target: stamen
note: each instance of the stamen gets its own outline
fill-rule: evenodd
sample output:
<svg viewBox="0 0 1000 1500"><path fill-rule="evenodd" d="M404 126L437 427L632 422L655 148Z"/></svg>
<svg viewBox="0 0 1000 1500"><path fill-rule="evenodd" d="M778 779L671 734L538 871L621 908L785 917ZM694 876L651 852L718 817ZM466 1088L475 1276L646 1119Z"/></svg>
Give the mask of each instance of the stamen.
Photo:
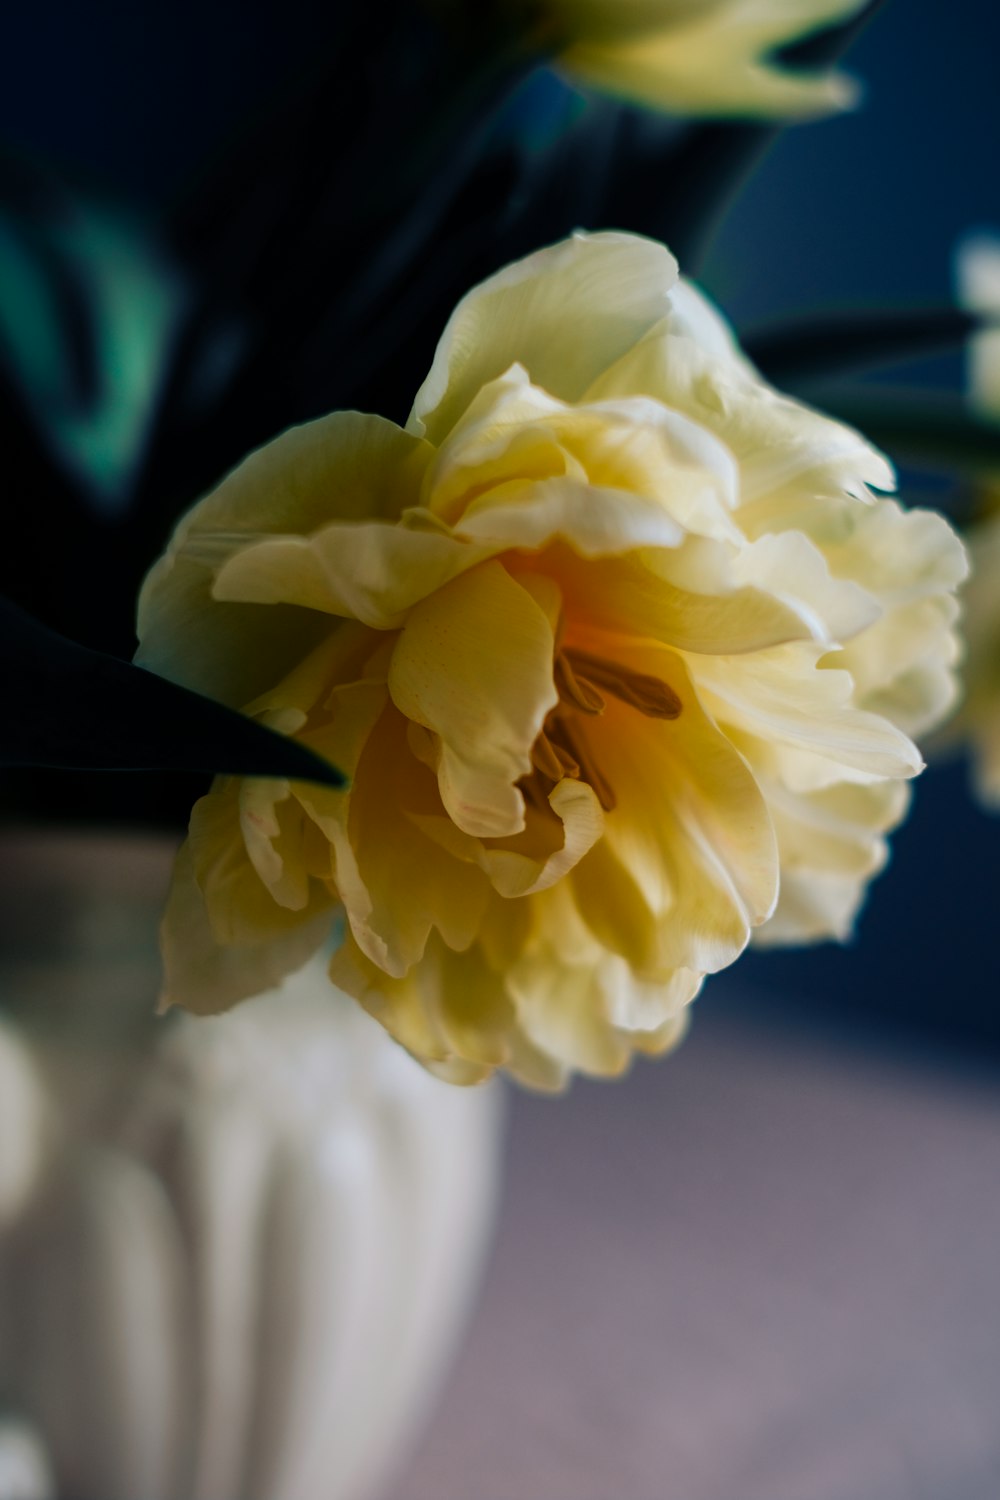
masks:
<svg viewBox="0 0 1000 1500"><path fill-rule="evenodd" d="M585 736L577 730L575 726L564 720L560 726L561 735L578 763L581 779L590 785L603 809L609 813L616 807L616 796L591 756Z"/></svg>
<svg viewBox="0 0 1000 1500"><path fill-rule="evenodd" d="M637 672L623 665L574 648L563 653L578 681L582 678L649 717L675 720L682 712L682 701L672 688L660 679L651 675Z"/></svg>
<svg viewBox="0 0 1000 1500"><path fill-rule="evenodd" d="M602 713L605 707L605 699L586 678L578 677L565 652L556 653L554 661L554 683L561 700L585 713L595 715Z"/></svg>
<svg viewBox="0 0 1000 1500"><path fill-rule="evenodd" d="M526 803L541 811L549 810L547 799L538 776L533 773L520 779L517 784L523 795Z"/></svg>
<svg viewBox="0 0 1000 1500"><path fill-rule="evenodd" d="M543 729L537 737L531 749L531 756L532 762L536 769L550 781L557 782L563 778L564 772L561 762L555 747Z"/></svg>
<svg viewBox="0 0 1000 1500"><path fill-rule="evenodd" d="M564 732L565 725L563 719L556 713L552 714L547 730L548 741L560 764L560 778L567 777L578 779L581 773L581 769L568 744Z"/></svg>
<svg viewBox="0 0 1000 1500"><path fill-rule="evenodd" d="M531 749L533 772L518 783L527 801L540 810L547 805L546 783L555 784L567 777L588 782L603 809L610 813L616 806L616 795L591 754L585 730L572 710L591 716L601 715L606 707L605 692L650 717L675 720L682 711L682 700L668 684L653 675L637 672L624 665L576 648L563 649L558 642L553 664L554 680L560 702L547 718Z"/></svg>

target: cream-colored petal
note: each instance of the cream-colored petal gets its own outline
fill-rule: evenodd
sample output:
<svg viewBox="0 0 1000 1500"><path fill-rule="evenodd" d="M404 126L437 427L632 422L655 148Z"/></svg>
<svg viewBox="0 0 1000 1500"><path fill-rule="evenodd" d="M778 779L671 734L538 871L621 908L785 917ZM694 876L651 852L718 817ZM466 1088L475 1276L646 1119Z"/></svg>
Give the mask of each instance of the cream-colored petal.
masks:
<svg viewBox="0 0 1000 1500"><path fill-rule="evenodd" d="M482 390L468 416L450 436L428 478L428 504L438 513L452 517L461 535L478 535L479 518L486 509L499 525L509 510L507 538L525 507L521 502L547 490L557 493L567 484L582 505L585 485L607 492L604 503L611 504L614 491L621 492L620 506L635 507L639 519L647 512L651 501L662 514L661 532L652 532L650 545L673 545L683 531L743 540L730 515L739 500L739 480L733 455L709 430L659 402L644 396L569 406L524 383L523 373L512 372ZM539 545L544 539L528 534L519 545Z"/></svg>
<svg viewBox="0 0 1000 1500"><path fill-rule="evenodd" d="M794 72L770 57L771 51L856 12L864 0L729 0L728 4L666 10L660 28L591 41L580 40L562 55L562 66L589 85L656 108L691 114L780 115L807 117L850 106L858 95L853 81L838 72Z"/></svg>
<svg viewBox="0 0 1000 1500"><path fill-rule="evenodd" d="M669 548L681 544L686 532L657 501L598 486L573 478L554 478L527 485L508 486L492 491L457 523L456 530L469 541L496 552L507 550L539 551L556 539L564 540L582 557L618 556L641 548Z"/></svg>
<svg viewBox="0 0 1000 1500"><path fill-rule="evenodd" d="M778 852L766 804L746 763L705 714L678 656L650 648L629 658L634 668L663 678L680 698L681 712L674 720L650 719L627 707L610 701L602 718L588 722L586 733L592 755L612 787L618 805L606 816L605 835L611 854L641 893L653 921L639 926L639 941L656 945L643 962L660 972L682 967L701 973L714 971L733 961L745 945L751 928L767 918L777 897ZM599 934L606 917L594 908L602 901L598 888L576 883L576 898L591 930Z"/></svg>
<svg viewBox="0 0 1000 1500"><path fill-rule="evenodd" d="M834 577L824 554L810 538L798 531L765 534L738 554L732 565L732 577L741 583L755 587L794 609L804 619L813 622L813 638L831 644L850 641L864 632L867 641L871 628L884 612L877 599L851 577Z"/></svg>
<svg viewBox="0 0 1000 1500"><path fill-rule="evenodd" d="M298 796L333 843L336 854L336 882L355 941L371 961L389 975L400 978L423 956L429 936L436 929L451 948L467 950L478 933L490 895L490 882L477 864L479 845L453 827L444 814L434 774L410 753L404 718L390 705L380 713L359 756L349 797L303 786ZM444 844L428 834L427 827L440 822L453 832L453 838Z"/></svg>
<svg viewBox="0 0 1000 1500"><path fill-rule="evenodd" d="M737 586L729 558L724 553L709 559L694 557L700 539L692 539L676 552L646 548L630 556L603 558L595 565L566 548L553 549L542 563L558 581L568 616L584 634L591 630L657 641L687 652L721 654L756 652L781 643L814 637L816 618L796 601L778 599L770 590ZM525 568L529 563L519 559L516 565Z"/></svg>
<svg viewBox="0 0 1000 1500"><path fill-rule="evenodd" d="M223 945L259 942L330 907L331 897L319 882L310 880L303 866L304 822L300 806L288 796L288 783L283 783L287 796L272 803L265 785L260 803L270 808L267 826L253 828L255 862L247 848L243 822L245 783L235 778L219 778L208 795L200 799L192 809L188 842L194 875L203 894L209 920L217 941ZM275 808L284 814L280 823ZM286 900L277 900L276 889ZM256 811L251 798L251 815ZM274 827L273 841L268 831ZM258 865L266 871L263 878Z"/></svg>
<svg viewBox="0 0 1000 1500"><path fill-rule="evenodd" d="M491 554L492 549L472 546L444 530L412 523L421 512L411 512L399 523L332 523L310 537L281 537L257 543L231 556L218 572L212 592L216 600L263 604L295 604L332 615L352 618L378 630L391 630L401 625L409 608Z"/></svg>
<svg viewBox="0 0 1000 1500"><path fill-rule="evenodd" d="M821 660L823 647L806 642L796 642L744 657L703 657L697 664L696 679L699 696L720 723L832 762L842 774L852 769L861 779L915 776L924 762L908 737L884 718L855 708L853 681L847 672L835 669L837 652Z"/></svg>
<svg viewBox="0 0 1000 1500"><path fill-rule="evenodd" d="M552 814L547 818L554 826L553 848L535 841L533 825L535 819L544 816L540 810L527 809L527 826L523 835L507 840L486 845L479 856L479 862L499 895L508 899L533 895L554 885L571 871L600 838L605 824L601 806L591 787L583 782L565 778L554 786L547 799Z"/></svg>
<svg viewBox="0 0 1000 1500"><path fill-rule="evenodd" d="M854 430L772 390L747 364L705 349L696 339L673 331L669 318L611 367L586 391L589 401L648 395L703 426L726 446L739 465L741 507L737 519L748 535L800 525L822 496L871 499L867 488L894 489L894 473L888 461ZM750 529L758 510L762 511L756 530Z"/></svg>
<svg viewBox="0 0 1000 1500"><path fill-rule="evenodd" d="M697 991L700 977L686 973L666 976L658 983L648 983L637 977L622 958L601 948L583 926L566 887L559 885L540 899L536 942L514 964L508 974L508 988L515 1001L519 1025L534 1047L579 1071L598 1076L618 1076L628 1068L635 1050L652 1053L666 1051L683 1034L683 1009Z"/></svg>
<svg viewBox="0 0 1000 1500"><path fill-rule="evenodd" d="M424 478L423 501L433 514L452 522L458 520L474 497L515 481L526 485L541 479L571 475L584 478L582 467L572 459L561 440L560 428L577 410L531 382L528 372L517 362L497 378L484 385L450 433L445 436Z"/></svg>
<svg viewBox="0 0 1000 1500"><path fill-rule="evenodd" d="M699 993L705 977L685 969L676 969L663 979L641 978L622 958L606 959L606 1013L609 1021L620 1034L625 1033L637 1050L656 1055L667 1050L680 1039L686 1019L684 1012Z"/></svg>
<svg viewBox="0 0 1000 1500"><path fill-rule="evenodd" d="M932 663L947 667L954 665L957 657L957 641L953 628L959 613L958 603L953 594L944 593L917 598L898 607L891 607L857 639L850 642L838 656L838 665L851 672L857 690L859 702L869 708L871 696L888 687L905 672L918 665Z"/></svg>
<svg viewBox="0 0 1000 1500"><path fill-rule="evenodd" d="M661 330L672 338L683 338L693 342L711 360L731 363L746 375L759 379L759 374L741 349L734 330L722 312L700 288L687 277L682 276L671 290L669 301L669 310ZM650 338L655 337L655 331L651 331Z"/></svg>
<svg viewBox="0 0 1000 1500"><path fill-rule="evenodd" d="M524 806L516 782L531 771L531 748L557 698L552 675L554 640L550 621L528 591L520 586L499 563L489 562L459 577L411 610L394 651L389 676L390 694L403 715L436 734L440 751L438 777L443 803L459 828L477 837L504 837L524 829Z"/></svg>
<svg viewBox="0 0 1000 1500"><path fill-rule="evenodd" d="M520 1033L505 978L492 969L479 948L460 954L451 953L439 939L430 941L425 958L403 977L387 979L348 938L332 957L330 969L332 981L358 1000L415 1057L450 1082L465 1085L480 1082L500 1065L530 1086L547 1090L561 1087L565 1078L565 1065L536 1048Z"/></svg>
<svg viewBox="0 0 1000 1500"><path fill-rule="evenodd" d="M303 817L301 808L292 801L290 783L282 780L246 778L239 783L238 803L240 832L246 853L256 873L278 905L293 910L303 910L310 898L310 879L302 857Z"/></svg>
<svg viewBox="0 0 1000 1500"><path fill-rule="evenodd" d="M665 314L667 293L677 278L676 261L662 245L631 235L611 232L588 234L578 232L570 239L512 264L472 290L459 304L445 328L428 375L415 400L407 430L439 444L484 386L520 362L534 383L560 399L576 402L601 371L615 362Z"/></svg>
<svg viewBox="0 0 1000 1500"><path fill-rule="evenodd" d="M754 932L752 941L755 948L787 947L826 941L848 941L867 891L867 879L832 871L811 869L804 871L793 870L783 877L781 896L777 910L769 922Z"/></svg>
<svg viewBox="0 0 1000 1500"><path fill-rule="evenodd" d="M253 604L221 602L211 595L217 573L235 552L279 534L307 536L330 521L390 520L418 502L423 474L432 449L381 418L341 412L290 430L253 454L181 520L163 557L148 574L138 601L138 663L237 708L259 695L281 678L317 644L330 627L329 621L291 603L264 610Z"/></svg>
<svg viewBox="0 0 1000 1500"><path fill-rule="evenodd" d="M958 702L960 694L959 683L951 661L934 658L915 664L892 679L890 683L869 694L862 700L866 710L883 716L909 736L923 736L943 722ZM952 644L956 644L953 637L948 637Z"/></svg>
<svg viewBox="0 0 1000 1500"><path fill-rule="evenodd" d="M907 511L895 500L882 499L869 508L850 507L837 534L822 539L824 553L834 575L851 578L886 604L901 605L916 599L951 592L968 576L968 563L962 543L948 521L938 513L924 508Z"/></svg>
<svg viewBox="0 0 1000 1500"><path fill-rule="evenodd" d="M911 786L903 781L882 780L860 785L841 780L809 790L790 787L780 774L782 768L767 746L755 761L755 770L766 797L777 834L781 868L781 889L775 913L753 940L769 946L848 938L870 879L882 869L888 856L885 835L902 821L909 806Z"/></svg>
<svg viewBox="0 0 1000 1500"><path fill-rule="evenodd" d="M163 1009L175 1004L199 1014L215 1014L268 989L301 966L324 942L332 925L334 902L317 894L303 911L291 911L276 904L234 839L230 869L212 889L212 914L196 877L191 845L186 843L178 855L161 929L164 982L160 1004ZM220 915L234 936L232 941L219 940Z"/></svg>

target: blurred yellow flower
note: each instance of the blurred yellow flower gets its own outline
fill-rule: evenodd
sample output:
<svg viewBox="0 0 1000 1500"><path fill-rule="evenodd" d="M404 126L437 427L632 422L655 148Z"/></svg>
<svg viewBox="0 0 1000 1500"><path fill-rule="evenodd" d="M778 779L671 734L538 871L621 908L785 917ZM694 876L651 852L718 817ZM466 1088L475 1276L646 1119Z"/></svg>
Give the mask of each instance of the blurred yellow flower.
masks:
<svg viewBox="0 0 1000 1500"><path fill-rule="evenodd" d="M966 657L964 669L965 693L962 709L951 727L950 739L967 739L973 754L974 785L983 804L1000 810L1000 473L985 481L981 490L981 516L966 534L972 574L963 592ZM980 236L966 242L960 252L958 264L960 298L970 310L1000 317L1000 240ZM971 396L981 415L1000 421L1000 330L978 334L970 344Z"/></svg>
<svg viewBox="0 0 1000 1500"><path fill-rule="evenodd" d="M377 417L341 412L286 433L249 458L187 516L142 591L139 628L143 663L295 735L350 773L346 791L259 780L222 780L196 805L164 922L165 1000L209 1013L265 988L323 943L338 907L347 921L330 973L416 1055L455 1081L474 1081L500 1066L537 1087L557 1087L572 1069L614 1075L639 1051L660 1053L675 1041L703 976L733 962L756 927L782 943L846 933L921 761L909 735L932 724L952 702L954 588L965 570L961 546L941 517L871 496L894 483L889 465L858 434L774 392L740 354L726 326L660 245L622 233L582 234L509 267L469 293L452 315L404 431Z"/></svg>
<svg viewBox="0 0 1000 1500"><path fill-rule="evenodd" d="M532 8L550 29L559 53L560 66L584 83L645 105L685 114L736 115L814 115L851 106L858 95L854 80L836 71L811 72L787 67L773 53L821 28L843 22L861 10L866 0L532 0Z"/></svg>

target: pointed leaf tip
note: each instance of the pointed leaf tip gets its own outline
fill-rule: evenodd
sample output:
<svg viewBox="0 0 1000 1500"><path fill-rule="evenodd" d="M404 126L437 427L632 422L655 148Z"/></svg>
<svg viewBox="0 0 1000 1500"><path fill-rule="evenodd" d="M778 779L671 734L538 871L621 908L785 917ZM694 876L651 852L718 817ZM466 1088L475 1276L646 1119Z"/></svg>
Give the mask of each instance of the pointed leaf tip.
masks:
<svg viewBox="0 0 1000 1500"><path fill-rule="evenodd" d="M287 778L341 788L346 779L337 768L298 743L225 706L130 663L73 642L49 629L10 601L0 598L0 690L8 707L0 737L0 766L32 766L59 769L188 771Z"/></svg>

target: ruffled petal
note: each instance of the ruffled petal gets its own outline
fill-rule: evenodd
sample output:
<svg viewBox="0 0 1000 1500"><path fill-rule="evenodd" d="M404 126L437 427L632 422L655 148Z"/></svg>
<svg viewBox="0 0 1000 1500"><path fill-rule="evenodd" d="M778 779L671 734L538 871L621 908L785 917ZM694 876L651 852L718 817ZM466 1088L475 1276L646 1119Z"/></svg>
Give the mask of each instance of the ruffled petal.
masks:
<svg viewBox="0 0 1000 1500"><path fill-rule="evenodd" d="M917 774L924 764L913 742L888 720L855 707L853 680L848 672L834 669L839 655L823 656L822 646L797 641L746 657L704 657L697 663L696 680L700 698L721 724L832 764L832 771L840 780L853 771L856 780L907 777Z"/></svg>
<svg viewBox="0 0 1000 1500"><path fill-rule="evenodd" d="M960 539L944 516L927 509L907 511L895 500L883 499L870 508L851 507L838 517L839 524L833 531L826 525L822 548L832 571L837 577L850 578L885 604L902 605L914 600L953 591L968 576L968 562Z"/></svg>
<svg viewBox="0 0 1000 1500"><path fill-rule="evenodd" d="M776 392L746 363L706 348L671 324L669 318L596 380L586 393L589 401L648 395L687 416L721 440L740 466L740 525L750 538L766 531L800 526L805 529L820 497L870 499L869 486L886 491L896 487L892 465L856 431Z"/></svg>
<svg viewBox="0 0 1000 1500"><path fill-rule="evenodd" d="M309 612L316 608L303 570L297 575L305 593L301 600L288 590L284 602L264 611L252 603L223 601L212 595L217 574L235 553L275 535L307 536L336 516L340 520L392 519L417 502L430 448L384 419L353 413L337 413L286 432L248 458L181 520L166 552L147 577L139 597L137 661L155 672L239 708L283 678L330 630L330 619Z"/></svg>
<svg viewBox="0 0 1000 1500"><path fill-rule="evenodd" d="M333 982L355 998L408 1050L433 1071L453 1083L465 1085L479 1083L501 1066L529 1086L549 1090L561 1088L566 1078L565 1063L531 1044L520 1030L505 979L489 963L482 948L457 956L438 939L431 939L424 958L403 977L387 979L349 938L334 954L329 970Z"/></svg>
<svg viewBox="0 0 1000 1500"><path fill-rule="evenodd" d="M423 955L431 933L436 930L453 950L468 950L478 932L491 894L488 878L478 866L479 844L457 830L446 820L434 774L413 756L407 744L406 721L390 704L375 719L355 768L350 796L302 786L297 795L335 849L337 887L357 946L386 974L400 979ZM438 822L453 830L454 837L445 845L427 832Z"/></svg>
<svg viewBox="0 0 1000 1500"><path fill-rule="evenodd" d="M497 893L508 899L533 895L554 885L571 871L600 838L604 827L604 819L600 803L590 786L581 781L565 779L556 784L548 795L546 809L528 806L524 834L507 840L491 842L483 848L479 860Z"/></svg>
<svg viewBox="0 0 1000 1500"><path fill-rule="evenodd" d="M443 803L459 829L478 837L504 837L521 831L525 824L523 798L515 783L531 771L531 748L557 698L552 672L554 638L551 623L535 599L497 563L491 561L463 575L412 609L394 650L388 683L395 705L409 719L434 733L439 749L438 776Z"/></svg>
<svg viewBox="0 0 1000 1500"><path fill-rule="evenodd" d="M818 627L815 614L793 599L781 599L766 589L738 585L729 555L693 539L675 552L645 548L629 556L602 558L596 566L567 548L552 549L542 563L558 582L568 616L596 630L655 641L687 652L714 654L752 653L790 641L813 639ZM514 566L528 567L521 558Z"/></svg>
<svg viewBox="0 0 1000 1500"><path fill-rule="evenodd" d="M220 943L196 875L190 846L185 844L178 856L161 929L161 949L164 967L164 983L160 1000L161 1011L175 1004L203 1016L222 1012L243 1000L272 988L301 967L325 942L332 927L334 903L331 899L294 912L278 906L270 898L247 860L244 891L257 896L251 882L257 880L264 900L253 900L253 909L262 920L237 927L244 939Z"/></svg>
<svg viewBox="0 0 1000 1500"><path fill-rule="evenodd" d="M477 548L436 526L427 512L412 511L397 525L383 522L329 525L310 537L282 537L260 542L233 555L220 569L213 587L214 599L269 605L292 603L330 615L352 618L380 631L399 628L411 606L492 554L497 549Z"/></svg>
<svg viewBox="0 0 1000 1500"><path fill-rule="evenodd" d="M746 944L751 928L769 917L777 897L778 861L774 833L766 803L747 763L703 711L679 656L649 647L642 656L630 654L629 665L667 681L682 704L676 720L652 719L610 700L603 716L588 722L586 731L592 754L613 789L617 806L607 815L605 836L611 856L626 870L653 917L652 933L647 923L643 940L656 943L643 966L660 972L683 967L698 973L712 972L733 961ZM602 897L594 885L587 888L577 882L577 899L592 931L599 932L605 916L594 909Z"/></svg>
<svg viewBox="0 0 1000 1500"><path fill-rule="evenodd" d="M580 919L566 886L557 886L536 901L535 939L508 972L507 985L516 1005L519 1026L535 1048L573 1069L597 1076L618 1076L627 1069L635 1052L662 1053L677 1042L685 1029L684 1008L697 992L701 978L687 972L667 976L652 985L639 978L622 958L600 947Z"/></svg>
<svg viewBox="0 0 1000 1500"><path fill-rule="evenodd" d="M761 946L796 944L834 939L844 941L849 935L871 878L882 869L889 854L884 835L901 822L909 806L910 790L905 782L881 782L863 786L841 783L815 793L795 794L779 784L767 781L766 790L777 833L781 863L781 892L775 914L753 938Z"/></svg>
<svg viewBox="0 0 1000 1500"><path fill-rule="evenodd" d="M428 476L427 503L435 512L452 519L459 534L487 539L496 527L509 545L537 546L545 542L525 502L546 491L557 493L568 485L574 503L585 506L588 485L609 504L617 491L619 511L635 511L638 532L649 531L632 545L675 545L684 534L694 533L743 540L730 515L740 496L736 463L725 445L687 417L647 397L568 405L527 384L525 372L517 368L481 391L464 421L450 435ZM650 516L659 513L660 526L650 529ZM521 518L527 521L526 533L517 535ZM483 530L484 514L488 513L491 529Z"/></svg>
<svg viewBox="0 0 1000 1500"><path fill-rule="evenodd" d="M676 261L662 245L635 236L610 232L587 235L579 232L571 238L510 265L465 295L445 327L429 374L416 397L407 430L439 444L484 386L518 363L525 367L534 383L562 400L577 401L601 371L615 362L665 314L667 293L677 278Z"/></svg>

